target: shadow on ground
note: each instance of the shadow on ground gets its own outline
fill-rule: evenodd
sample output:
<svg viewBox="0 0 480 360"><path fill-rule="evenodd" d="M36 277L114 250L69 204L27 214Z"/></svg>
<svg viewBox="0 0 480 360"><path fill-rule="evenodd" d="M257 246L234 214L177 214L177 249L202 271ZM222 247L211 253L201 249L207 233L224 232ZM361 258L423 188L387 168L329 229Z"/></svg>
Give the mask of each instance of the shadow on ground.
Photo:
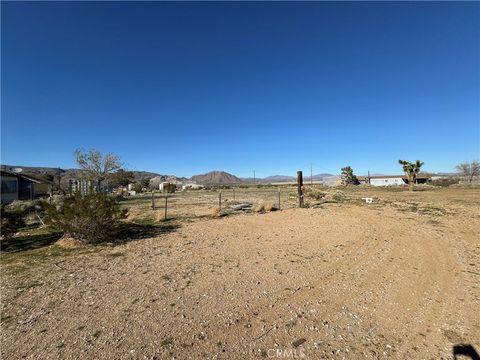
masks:
<svg viewBox="0 0 480 360"><path fill-rule="evenodd" d="M27 235L12 237L14 238L3 239L0 244L0 252L16 252L36 249L51 245L61 238L62 234L61 232L50 232L46 233L31 235Z"/></svg>
<svg viewBox="0 0 480 360"><path fill-rule="evenodd" d="M154 237L174 231L179 227L179 225L170 221L166 221L161 223L125 223L121 224L118 234L112 245L122 244L133 241ZM16 236L12 238L3 239L0 243L0 252L10 253L38 249L52 245L63 236L61 232L46 229L41 233Z"/></svg>
<svg viewBox="0 0 480 360"><path fill-rule="evenodd" d="M122 224L117 239L113 244L121 244L126 243L132 241L136 241L144 239L158 236L169 233L174 231L180 227L180 225L167 220L167 221L159 223L151 223L147 222L143 223L135 222L136 223L131 222Z"/></svg>
<svg viewBox="0 0 480 360"><path fill-rule="evenodd" d="M480 356L479 355L473 346L469 344L457 344L459 345L454 345L452 350L454 359L461 359L459 358L465 359L480 360Z"/></svg>

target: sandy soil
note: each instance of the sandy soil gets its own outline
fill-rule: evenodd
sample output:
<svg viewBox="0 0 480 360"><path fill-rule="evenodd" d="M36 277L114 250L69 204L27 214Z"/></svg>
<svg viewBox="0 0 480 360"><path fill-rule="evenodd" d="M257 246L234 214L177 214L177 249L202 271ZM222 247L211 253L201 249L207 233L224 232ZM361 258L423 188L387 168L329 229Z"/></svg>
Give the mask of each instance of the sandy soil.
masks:
<svg viewBox="0 0 480 360"><path fill-rule="evenodd" d="M2 355L4 359L32 358L40 359L187 359L301 358L310 359L327 358L350 359L366 358L423 359L451 359L454 344L467 343L480 350L480 248L478 207L467 214L432 216L385 207L332 204L318 209L293 209L265 214L248 214L189 223L170 233L154 238L137 241L92 253L66 257L61 262L44 264L28 274L5 274L2 280L2 315L10 319L2 324Z"/></svg>

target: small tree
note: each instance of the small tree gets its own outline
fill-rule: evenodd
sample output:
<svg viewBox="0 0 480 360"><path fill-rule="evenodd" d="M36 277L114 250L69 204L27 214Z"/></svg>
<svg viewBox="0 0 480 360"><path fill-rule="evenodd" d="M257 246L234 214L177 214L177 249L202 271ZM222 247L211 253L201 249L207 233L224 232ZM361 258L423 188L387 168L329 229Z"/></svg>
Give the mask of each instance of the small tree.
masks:
<svg viewBox="0 0 480 360"><path fill-rule="evenodd" d="M125 186L126 186L134 180L134 173L130 171L125 171L124 169L120 169L110 175L108 181L110 186L114 187Z"/></svg>
<svg viewBox="0 0 480 360"><path fill-rule="evenodd" d="M347 185L351 184L354 185L358 185L359 183L358 178L353 174L353 170L350 166L346 166L341 169L341 174L342 184Z"/></svg>
<svg viewBox="0 0 480 360"><path fill-rule="evenodd" d="M480 175L480 162L475 160L476 161L461 163L455 167L461 175L467 178L469 182L472 182L473 178Z"/></svg>
<svg viewBox="0 0 480 360"><path fill-rule="evenodd" d="M110 153L103 155L97 150L93 150L85 151L78 148L75 152L75 159L82 172L83 176L88 180L97 182L101 182L108 178L114 172L121 169L122 165L118 156L112 153Z"/></svg>
<svg viewBox="0 0 480 360"><path fill-rule="evenodd" d="M399 164L402 165L403 169L408 180L409 186L411 191L413 191L413 187L416 180L417 176L420 171L421 167L425 164L424 163L417 159L415 163L411 163L405 160L398 160Z"/></svg>

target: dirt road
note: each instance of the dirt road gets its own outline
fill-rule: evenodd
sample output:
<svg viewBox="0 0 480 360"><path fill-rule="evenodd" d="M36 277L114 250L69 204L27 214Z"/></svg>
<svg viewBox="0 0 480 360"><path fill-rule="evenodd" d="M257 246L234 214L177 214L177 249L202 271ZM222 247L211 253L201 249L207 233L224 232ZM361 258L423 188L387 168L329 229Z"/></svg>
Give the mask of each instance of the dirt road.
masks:
<svg viewBox="0 0 480 360"><path fill-rule="evenodd" d="M90 254L68 257L59 264L48 264L28 274L28 282L20 284L16 275L4 275L2 283L2 313L11 317L3 325L2 340L3 358L81 359L166 358L188 359L209 358L232 359L259 358L337 358L451 359L454 344L467 343L480 350L480 264L479 216L428 216L382 208L353 205L332 205L321 209L296 209L257 215L241 215L212 220L204 220L182 226L179 230L154 238L130 243Z"/></svg>

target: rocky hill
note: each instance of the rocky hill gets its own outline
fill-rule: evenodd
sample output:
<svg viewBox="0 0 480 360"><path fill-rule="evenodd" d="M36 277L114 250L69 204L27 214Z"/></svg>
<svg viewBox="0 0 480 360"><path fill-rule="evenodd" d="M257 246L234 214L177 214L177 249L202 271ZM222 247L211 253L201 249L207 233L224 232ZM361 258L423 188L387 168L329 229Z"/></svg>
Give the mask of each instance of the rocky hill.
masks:
<svg viewBox="0 0 480 360"><path fill-rule="evenodd" d="M191 176L191 179L183 177L179 177L172 175L162 175L157 173L144 171L132 171L134 175L134 183L145 179L149 179L157 187L160 182L168 181L173 182L186 182L190 180L199 184L209 185L216 184L230 184L253 183L253 178L241 178L223 171L214 171L204 174ZM50 167L39 167L12 165L1 165L2 169L11 170L15 168L21 168L23 174L31 175L37 177L52 180L56 183L58 182L58 175L60 170L61 184L62 188L68 188L69 180L80 178L80 169L62 169ZM296 176L280 175L276 175L263 178L254 179L256 183L261 184L288 182L296 182ZM318 174L313 176L314 181L325 180L330 183L334 183L336 177L329 174ZM309 181L310 177L304 174L304 182Z"/></svg>
<svg viewBox="0 0 480 360"><path fill-rule="evenodd" d="M211 171L211 172L204 174L191 176L191 180L199 184L237 184L242 183L241 179L233 175L223 171Z"/></svg>

